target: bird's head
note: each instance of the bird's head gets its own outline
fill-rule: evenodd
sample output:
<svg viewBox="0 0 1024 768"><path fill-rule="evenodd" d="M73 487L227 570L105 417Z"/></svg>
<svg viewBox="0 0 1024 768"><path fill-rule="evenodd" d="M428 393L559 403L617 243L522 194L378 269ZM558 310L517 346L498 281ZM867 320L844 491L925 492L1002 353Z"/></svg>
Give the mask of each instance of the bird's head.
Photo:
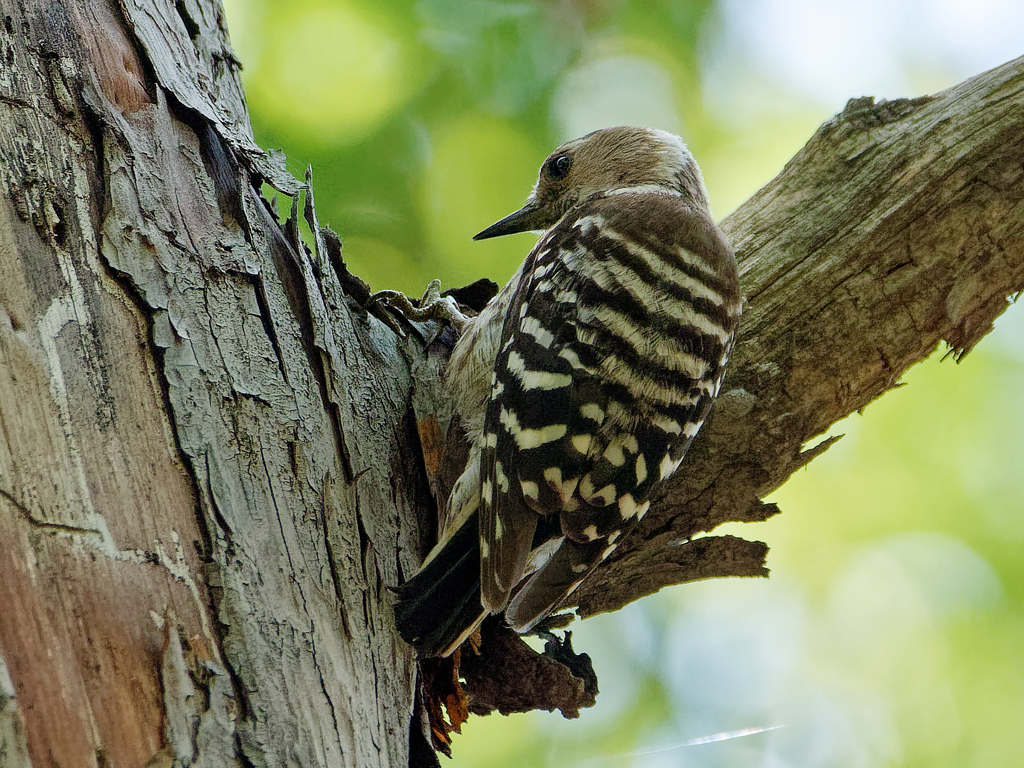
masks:
<svg viewBox="0 0 1024 768"><path fill-rule="evenodd" d="M474 236L474 240L533 230L543 230L552 226L577 205L598 196L631 192L649 192L678 195L689 205L704 210L709 207L700 169L683 142L678 136L660 130L632 127L615 127L596 131L562 145L547 157L541 167L537 182L523 207Z"/></svg>

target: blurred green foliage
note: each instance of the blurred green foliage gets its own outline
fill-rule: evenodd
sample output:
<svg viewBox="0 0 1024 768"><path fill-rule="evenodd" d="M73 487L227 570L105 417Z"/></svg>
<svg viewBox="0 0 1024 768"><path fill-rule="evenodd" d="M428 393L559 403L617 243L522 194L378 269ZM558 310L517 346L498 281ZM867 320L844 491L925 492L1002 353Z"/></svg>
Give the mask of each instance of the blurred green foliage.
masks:
<svg viewBox="0 0 1024 768"><path fill-rule="evenodd" d="M910 373L905 386L835 428L847 436L773 495L785 513L757 527L729 526L730 532L770 542L772 580L711 582L677 588L574 627L576 646L593 654L603 689L597 706L572 723L550 714L471 719L455 743L455 766L951 766L1019 766L1024 703L1024 360L1024 316L1015 308L961 365L933 359ZM417 296L432 277L454 286L485 276L505 281L533 244L528 234L473 243L471 235L520 206L545 155L562 141L609 124L645 124L680 132L701 162L717 215L724 215L771 178L839 104L819 104L744 58L744 43L729 43L737 3L706 0L551 0L544 2L473 0L226 0L229 26L244 72L256 138L264 147L284 147L296 177L313 164L320 220L342 234L348 264L376 288L397 288ZM685 746L713 734L774 725L780 729L733 739ZM944 72L914 64L918 81L941 86Z"/></svg>
<svg viewBox="0 0 1024 768"><path fill-rule="evenodd" d="M529 191L541 161L560 142L606 124L608 118L648 123L683 133L704 166L717 211L724 212L773 175L818 119L805 107L786 120L766 119L763 136L740 135L704 109L698 51L703 29L714 23L712 2L623 3L616 0L547 3L438 0L371 2L364 0L226 0L232 38L241 59L255 133L264 146L285 148L292 172L300 178L307 163L314 165L320 219L344 236L346 260L375 288L397 288L417 295L434 276L451 286L484 277L507 280L529 247L529 235L472 243L471 235L520 206Z"/></svg>

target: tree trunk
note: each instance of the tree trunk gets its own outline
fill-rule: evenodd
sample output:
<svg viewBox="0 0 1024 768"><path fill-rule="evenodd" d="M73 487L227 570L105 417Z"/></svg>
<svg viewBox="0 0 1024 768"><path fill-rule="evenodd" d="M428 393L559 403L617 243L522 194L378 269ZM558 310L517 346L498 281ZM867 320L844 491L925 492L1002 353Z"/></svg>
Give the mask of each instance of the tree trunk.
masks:
<svg viewBox="0 0 1024 768"><path fill-rule="evenodd" d="M413 572L431 537L434 508L417 432L448 414L436 381L451 334L435 326L380 322L364 286L346 272L337 241L318 227L311 192L300 192L315 247L306 250L299 237L299 185L254 144L221 9L215 1L0 0L0 728L0 762L5 766L406 766L420 741L414 710L416 664L394 630L389 589ZM710 426L631 544L603 567L600 590L583 588L575 595L582 614L610 610L670 583L710 576L763 573L764 546L729 537L693 537L727 519L761 519L775 511L758 499L823 449L801 450L806 441L896 383L901 373L946 338L960 353L972 347L1024 281L1022 189L1024 59L930 99L879 105L856 101L821 130L776 180L724 223L741 257L749 302L733 369ZM264 180L293 197L292 216L283 228L259 192Z"/></svg>
<svg viewBox="0 0 1024 768"><path fill-rule="evenodd" d="M275 169L253 142L221 10L215 2L116 3L4 2L0 258L0 648L12 685L4 683L7 765L140 766L145 764L386 766L407 764L414 671L411 652L394 633L388 589L417 566L417 509L426 505L414 424L407 415L412 377L398 338L377 320L354 311L323 251L301 257L296 228L285 234L258 193L261 177L294 194L299 186Z"/></svg>

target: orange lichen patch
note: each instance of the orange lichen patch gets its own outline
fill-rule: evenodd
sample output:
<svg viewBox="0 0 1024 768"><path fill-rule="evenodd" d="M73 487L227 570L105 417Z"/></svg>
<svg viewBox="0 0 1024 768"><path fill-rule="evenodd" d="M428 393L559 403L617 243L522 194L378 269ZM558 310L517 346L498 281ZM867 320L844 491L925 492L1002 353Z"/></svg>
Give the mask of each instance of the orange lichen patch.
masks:
<svg viewBox="0 0 1024 768"><path fill-rule="evenodd" d="M445 438L436 417L430 415L416 423L424 459L424 463L430 483L433 485L442 466L445 446Z"/></svg>
<svg viewBox="0 0 1024 768"><path fill-rule="evenodd" d="M0 501L0 620L0 649L8 665L33 764L52 764L69 768L95 765L95 755L102 753L109 765L142 765L164 746L163 697L159 672L164 633L153 617L172 614L191 632L197 631L200 623L193 597L183 583L158 564L113 559L61 533L39 530L6 499Z"/></svg>
<svg viewBox="0 0 1024 768"><path fill-rule="evenodd" d="M468 700L459 680L459 665L460 651L456 650L450 657L425 659L420 664L423 703L426 708L435 749L451 758L451 732L461 733L461 726L468 718Z"/></svg>

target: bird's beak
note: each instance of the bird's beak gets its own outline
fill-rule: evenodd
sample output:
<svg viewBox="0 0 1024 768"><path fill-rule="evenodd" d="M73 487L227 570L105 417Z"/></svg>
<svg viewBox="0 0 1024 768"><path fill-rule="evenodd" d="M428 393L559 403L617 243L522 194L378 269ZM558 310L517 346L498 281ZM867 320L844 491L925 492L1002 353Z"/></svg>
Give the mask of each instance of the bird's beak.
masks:
<svg viewBox="0 0 1024 768"><path fill-rule="evenodd" d="M550 215L542 206L529 201L525 206L473 236L473 240L479 240L533 230L541 230L550 226Z"/></svg>

